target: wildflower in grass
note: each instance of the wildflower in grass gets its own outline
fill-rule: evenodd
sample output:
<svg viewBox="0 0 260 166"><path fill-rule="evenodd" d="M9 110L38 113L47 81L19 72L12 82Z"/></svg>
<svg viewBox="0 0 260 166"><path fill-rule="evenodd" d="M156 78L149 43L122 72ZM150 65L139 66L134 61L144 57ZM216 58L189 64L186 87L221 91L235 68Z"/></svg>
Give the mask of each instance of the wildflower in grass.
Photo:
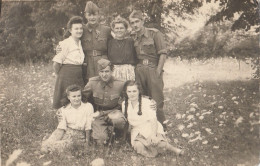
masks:
<svg viewBox="0 0 260 166"><path fill-rule="evenodd" d="M194 142L198 140L202 140L203 139L200 134L199 132L198 136L193 139L191 139L187 142L191 143Z"/></svg>
<svg viewBox="0 0 260 166"><path fill-rule="evenodd" d="M205 145L208 144L208 141L206 140L201 143Z"/></svg>
<svg viewBox="0 0 260 166"><path fill-rule="evenodd" d="M183 133L182 136L183 137L185 138L189 136L189 134L187 133Z"/></svg>
<svg viewBox="0 0 260 166"><path fill-rule="evenodd" d="M177 113L175 117L177 118L175 119L181 119L182 117L182 115L178 113Z"/></svg>
<svg viewBox="0 0 260 166"><path fill-rule="evenodd" d="M188 115L187 118L186 122L194 119L194 115Z"/></svg>
<svg viewBox="0 0 260 166"><path fill-rule="evenodd" d="M239 127L238 126L241 122L242 124L243 119L244 120L242 116L240 116L235 122L235 126Z"/></svg>
<svg viewBox="0 0 260 166"><path fill-rule="evenodd" d="M22 151L21 149L17 149L16 151L15 149L11 155L10 154L8 160L6 162L6 166L9 166L10 165L21 155Z"/></svg>
<svg viewBox="0 0 260 166"><path fill-rule="evenodd" d="M178 128L181 132L185 127L185 126L181 124L179 126L178 124Z"/></svg>
<svg viewBox="0 0 260 166"><path fill-rule="evenodd" d="M48 162L44 162L43 165L44 166L50 165L52 162L53 161L46 161Z"/></svg>
<svg viewBox="0 0 260 166"><path fill-rule="evenodd" d="M191 128L193 125L193 123L189 123L187 127L187 128Z"/></svg>
<svg viewBox="0 0 260 166"><path fill-rule="evenodd" d="M249 116L250 118L254 117L254 112L251 112Z"/></svg>
<svg viewBox="0 0 260 166"><path fill-rule="evenodd" d="M210 128L205 128L205 129L209 134L213 134Z"/></svg>
<svg viewBox="0 0 260 166"><path fill-rule="evenodd" d="M221 106L218 106L219 109L223 109L225 107Z"/></svg>

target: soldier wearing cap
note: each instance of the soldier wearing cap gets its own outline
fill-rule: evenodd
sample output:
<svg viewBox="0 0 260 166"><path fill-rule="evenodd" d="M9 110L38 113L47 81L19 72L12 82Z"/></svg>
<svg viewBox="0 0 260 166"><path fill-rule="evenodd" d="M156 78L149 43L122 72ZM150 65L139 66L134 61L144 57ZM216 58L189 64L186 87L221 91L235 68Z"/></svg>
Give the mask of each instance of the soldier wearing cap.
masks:
<svg viewBox="0 0 260 166"><path fill-rule="evenodd" d="M163 68L165 61L167 57L167 52L165 40L162 33L158 30L153 28L148 28L144 27L144 19L141 11L134 10L129 17L131 27L133 31L132 36L135 41L134 45L137 53L138 63L136 69L136 79L140 84L143 90L143 94L152 97L156 101L157 105L157 116L158 120L164 127L166 130L166 125L162 123L165 122L165 116L163 110L164 101L163 88L164 85L163 80Z"/></svg>
<svg viewBox="0 0 260 166"><path fill-rule="evenodd" d="M124 82L120 80L115 79L112 75L113 70L113 66L109 60L104 59L100 59L97 63L97 68L99 72L99 76L94 77L90 78L88 82L83 91L83 95L89 100L93 100L93 103L95 111L94 115L95 119L92 124L92 131L93 131L92 135L93 139L98 143L96 144L102 145L108 138L108 130L109 122L112 121L114 127L118 129L124 129L125 123L126 122L124 116L120 110L120 104L119 100L123 88Z"/></svg>
<svg viewBox="0 0 260 166"><path fill-rule="evenodd" d="M100 10L97 6L97 5L90 1L88 1L86 5L84 13L86 18L88 22L83 28L82 44L83 50L85 54L85 61L87 65L84 70L84 76L85 83L86 83L88 79L94 76L98 76L97 61L102 58L108 59L107 58L107 43L110 38L112 38L111 34L111 30L109 27L100 24Z"/></svg>

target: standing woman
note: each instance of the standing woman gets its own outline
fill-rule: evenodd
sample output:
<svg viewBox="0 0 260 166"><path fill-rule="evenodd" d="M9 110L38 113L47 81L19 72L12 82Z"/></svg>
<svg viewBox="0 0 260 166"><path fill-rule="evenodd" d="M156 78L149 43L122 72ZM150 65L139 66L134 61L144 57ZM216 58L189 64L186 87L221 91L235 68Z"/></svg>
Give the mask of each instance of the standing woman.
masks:
<svg viewBox="0 0 260 166"><path fill-rule="evenodd" d="M113 73L114 77L125 81L128 80L135 80L135 74L134 72L136 63L137 63L136 53L134 45L134 40L131 38L127 37L127 32L128 26L129 24L127 20L119 16L112 21L111 26L112 30L114 34L114 39L111 39L108 44L108 58L114 66L114 71Z"/></svg>
<svg viewBox="0 0 260 166"><path fill-rule="evenodd" d="M82 86L80 87L84 87L84 84L82 74L82 66L84 59L84 55L80 39L83 33L83 20L82 18L78 16L73 16L69 21L67 25L67 32L65 35L69 37L59 43L61 50L53 59L53 66L56 76L56 82L54 91L53 104L53 108L58 110L61 106L62 108L61 100L65 94L65 90L69 85L76 84Z"/></svg>
<svg viewBox="0 0 260 166"><path fill-rule="evenodd" d="M122 104L122 111L127 119L130 125L131 131L131 143L134 149L140 154L147 157L155 157L159 153L164 150L168 150L174 152L178 155L183 155L184 151L175 147L168 143L161 123L157 120L156 115L156 110L151 109L152 101L142 96L140 90L140 86L134 81L129 80L124 84L123 92L125 96L125 100Z"/></svg>

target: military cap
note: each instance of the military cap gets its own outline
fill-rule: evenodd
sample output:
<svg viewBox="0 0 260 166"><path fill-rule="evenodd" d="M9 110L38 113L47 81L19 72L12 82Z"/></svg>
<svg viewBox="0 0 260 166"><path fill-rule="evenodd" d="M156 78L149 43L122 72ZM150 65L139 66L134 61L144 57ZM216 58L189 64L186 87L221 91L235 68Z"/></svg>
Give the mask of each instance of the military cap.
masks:
<svg viewBox="0 0 260 166"><path fill-rule="evenodd" d="M91 14L99 12L99 10L98 6L91 1L89 1L86 3L85 12L86 13L90 13Z"/></svg>
<svg viewBox="0 0 260 166"><path fill-rule="evenodd" d="M111 65L111 62L109 60L105 59L100 59L99 61L98 59L97 65L98 71L99 71L106 68L107 66Z"/></svg>
<svg viewBox="0 0 260 166"><path fill-rule="evenodd" d="M129 19L132 18L137 18L143 20L143 15L141 11L139 10L135 10L130 14Z"/></svg>

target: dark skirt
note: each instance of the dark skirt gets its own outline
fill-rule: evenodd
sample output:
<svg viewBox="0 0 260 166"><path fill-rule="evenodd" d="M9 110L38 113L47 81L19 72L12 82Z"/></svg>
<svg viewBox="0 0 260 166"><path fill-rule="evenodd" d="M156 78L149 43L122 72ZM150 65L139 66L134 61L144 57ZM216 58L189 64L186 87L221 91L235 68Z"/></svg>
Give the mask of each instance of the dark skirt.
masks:
<svg viewBox="0 0 260 166"><path fill-rule="evenodd" d="M56 79L55 89L54 90L53 103L53 107L54 109L58 109L61 107L62 107L61 99L65 97L66 97L65 91L68 86L71 85L76 84L82 87L83 89L84 85L82 74L82 66L80 65L75 65L63 64L61 67L61 68Z"/></svg>

